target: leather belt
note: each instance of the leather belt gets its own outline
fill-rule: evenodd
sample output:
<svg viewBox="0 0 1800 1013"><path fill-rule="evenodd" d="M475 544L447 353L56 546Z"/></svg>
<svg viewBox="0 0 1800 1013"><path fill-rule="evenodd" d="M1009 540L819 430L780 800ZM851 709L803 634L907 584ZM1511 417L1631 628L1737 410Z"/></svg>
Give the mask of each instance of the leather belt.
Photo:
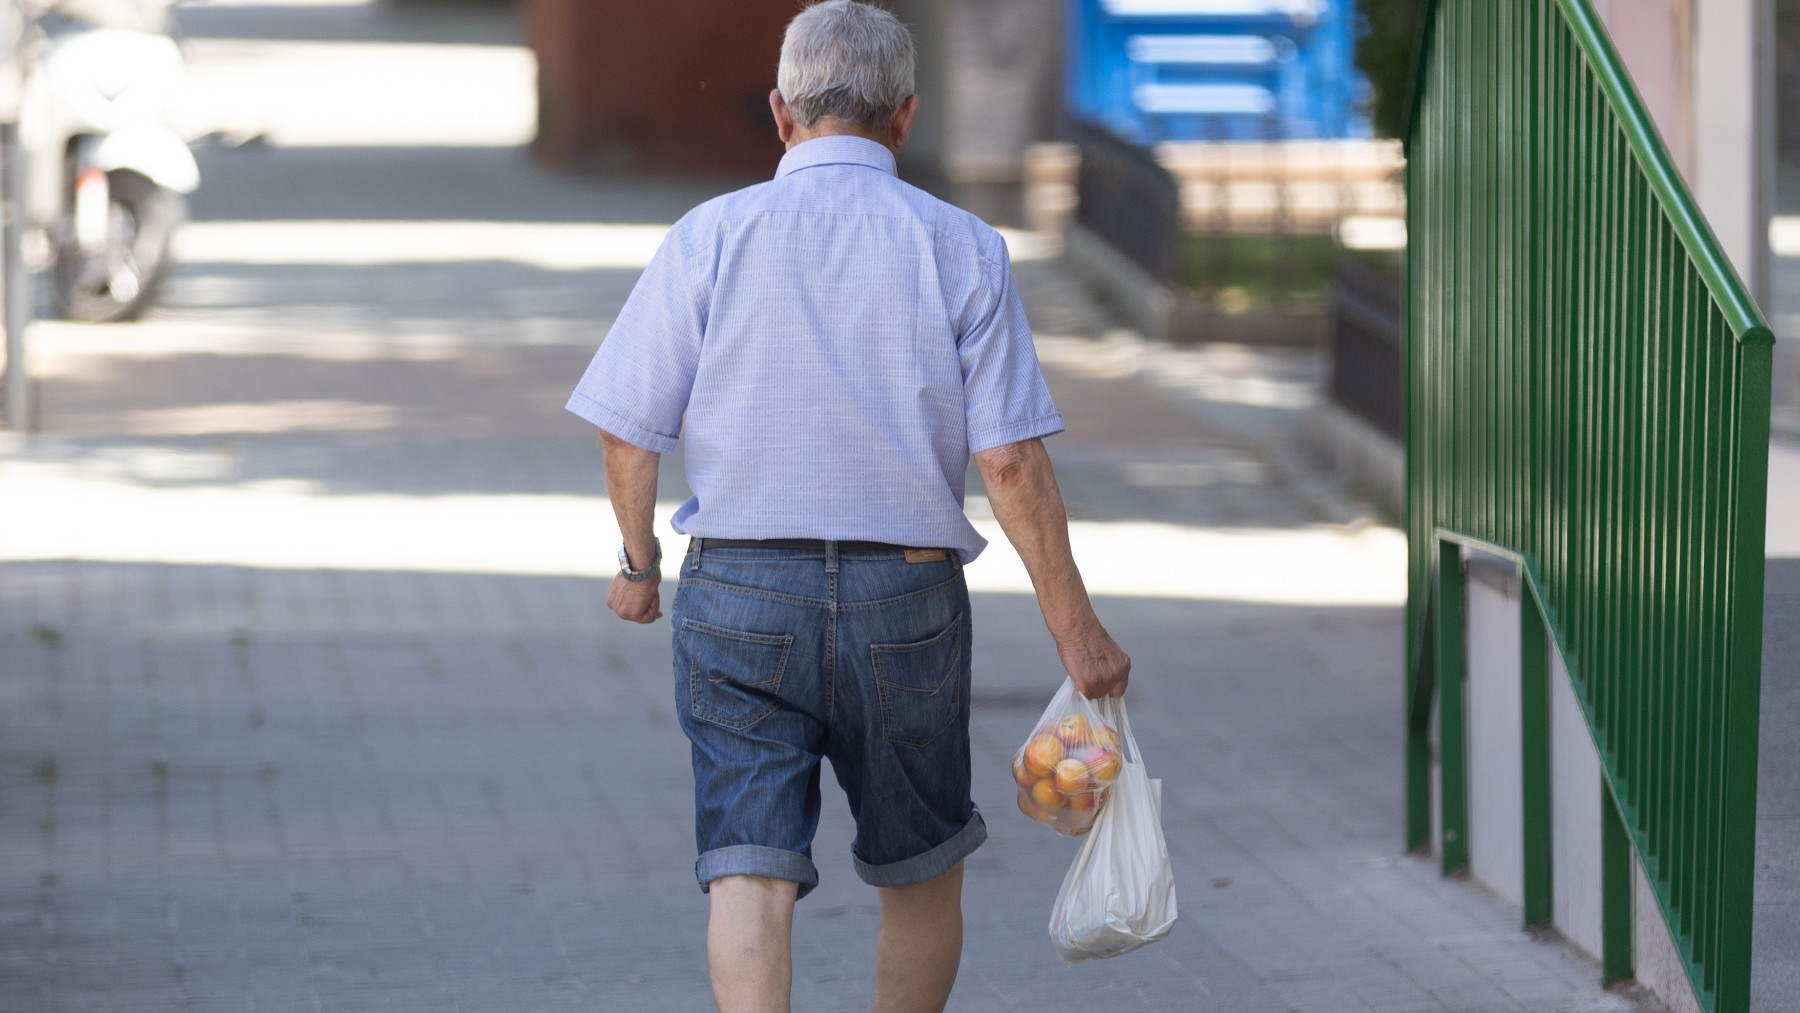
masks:
<svg viewBox="0 0 1800 1013"><path fill-rule="evenodd" d="M825 552L828 541L820 539L738 539L696 538L700 550L734 548L806 550ZM909 551L908 547L872 541L837 541L838 554L871 554L876 553L891 554Z"/></svg>

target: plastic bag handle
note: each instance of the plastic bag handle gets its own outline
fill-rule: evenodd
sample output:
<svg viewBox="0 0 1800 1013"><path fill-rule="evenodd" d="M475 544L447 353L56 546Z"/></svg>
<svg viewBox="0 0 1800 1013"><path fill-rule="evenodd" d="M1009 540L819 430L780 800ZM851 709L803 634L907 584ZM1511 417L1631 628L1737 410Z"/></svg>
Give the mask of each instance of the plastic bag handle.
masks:
<svg viewBox="0 0 1800 1013"><path fill-rule="evenodd" d="M1141 763L1141 758L1131 729L1124 697L1109 697L1101 698L1097 705L1103 716L1112 721L1119 733L1125 760L1132 763Z"/></svg>

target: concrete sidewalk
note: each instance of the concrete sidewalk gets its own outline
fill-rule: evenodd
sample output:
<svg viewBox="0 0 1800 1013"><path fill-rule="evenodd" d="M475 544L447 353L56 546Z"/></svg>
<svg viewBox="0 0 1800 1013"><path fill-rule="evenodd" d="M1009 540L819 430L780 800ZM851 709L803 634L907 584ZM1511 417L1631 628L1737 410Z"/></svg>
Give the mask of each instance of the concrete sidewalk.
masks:
<svg viewBox="0 0 1800 1013"><path fill-rule="evenodd" d="M505 146L516 107L381 148L367 109L297 102L327 57L352 73L367 49L302 39L278 11L218 4L187 11L197 75L234 97L218 125L279 142L202 151L205 178L166 311L134 327L37 326L45 437L0 442L0 820L0 1010L694 1010L707 1008L703 898L692 883L691 784L668 681L667 628L618 624L602 606L616 535L603 497L594 434L559 408L664 224L723 184L557 178ZM969 861L967 953L952 1009L1525 1011L1650 1009L1600 989L1593 961L1519 930L1517 915L1481 891L1401 854L1400 537L1379 525L1349 523L1342 495L1269 450L1318 390L1316 366L1225 351L1177 353L1136 344L1078 296L1048 253L1020 237L1018 274L1069 431L1052 444L1103 616L1135 659L1134 720L1163 804L1184 914L1170 939L1128 957L1063 969L1046 940L1047 913L1076 846L1013 812L1008 759L1061 678L1047 634L1003 544L970 569L976 600L975 772L992 840ZM850 871L848 817L829 791L816 849L825 881L798 911L795 948L797 1010L865 1008L870 995L876 897ZM323 7L328 39L376 38L422 67L476 48L463 87L501 96L519 88L506 15ZM301 107L300 126L242 119Z"/></svg>

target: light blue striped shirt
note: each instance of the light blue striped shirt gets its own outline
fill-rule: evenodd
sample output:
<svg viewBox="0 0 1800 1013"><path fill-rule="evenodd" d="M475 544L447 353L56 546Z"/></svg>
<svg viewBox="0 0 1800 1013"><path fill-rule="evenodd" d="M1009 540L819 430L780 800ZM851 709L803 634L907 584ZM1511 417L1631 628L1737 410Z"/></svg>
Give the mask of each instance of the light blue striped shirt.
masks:
<svg viewBox="0 0 1800 1013"><path fill-rule="evenodd" d="M986 546L962 511L969 454L1063 429L1044 380L1001 236L977 218L898 180L890 150L864 138L828 135L796 145L782 160L775 179L701 204L674 226L631 294L567 404L570 411L636 446L666 454L683 438L690 497L673 517L677 532L716 538L822 538L956 549L967 562Z"/></svg>

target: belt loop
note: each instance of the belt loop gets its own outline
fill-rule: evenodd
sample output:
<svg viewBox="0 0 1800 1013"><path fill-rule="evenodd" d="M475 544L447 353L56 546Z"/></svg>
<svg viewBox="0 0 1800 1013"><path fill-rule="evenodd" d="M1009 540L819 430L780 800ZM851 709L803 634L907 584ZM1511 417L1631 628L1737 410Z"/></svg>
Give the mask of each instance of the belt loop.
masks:
<svg viewBox="0 0 1800 1013"><path fill-rule="evenodd" d="M704 553L704 538L695 537L690 540L690 549L689 554L693 571L697 573L702 569L702 561Z"/></svg>
<svg viewBox="0 0 1800 1013"><path fill-rule="evenodd" d="M825 548L825 569L828 574L835 574L839 572L839 543L834 540L826 540L824 544Z"/></svg>

